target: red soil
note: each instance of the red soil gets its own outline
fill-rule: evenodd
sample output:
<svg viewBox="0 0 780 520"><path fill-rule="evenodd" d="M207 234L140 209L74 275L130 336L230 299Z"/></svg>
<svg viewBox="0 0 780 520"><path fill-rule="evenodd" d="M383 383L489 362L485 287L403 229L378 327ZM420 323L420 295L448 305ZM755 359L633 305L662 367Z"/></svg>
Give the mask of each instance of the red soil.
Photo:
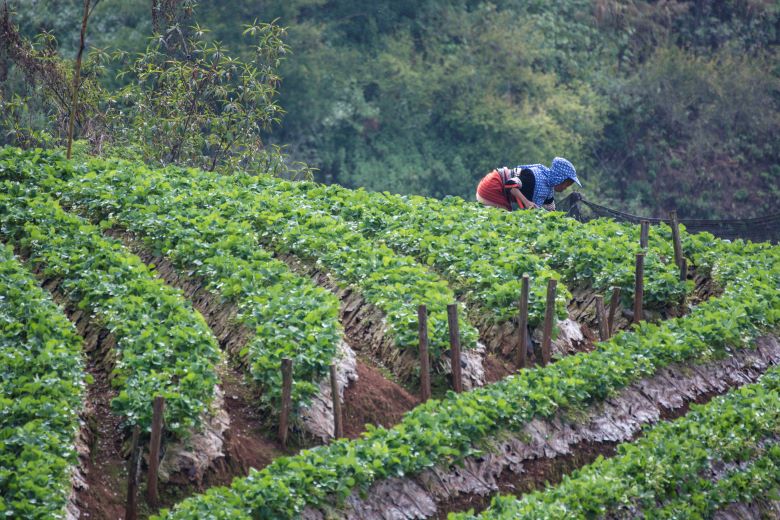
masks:
<svg viewBox="0 0 780 520"><path fill-rule="evenodd" d="M365 431L365 424L381 425L387 428L399 423L404 413L419 404L419 399L409 393L399 385L387 379L376 369L358 360L357 365L358 381L345 389L344 402L342 411L344 423L344 437L355 438Z"/></svg>
<svg viewBox="0 0 780 520"><path fill-rule="evenodd" d="M89 457L80 457L80 464L87 484L86 488L76 490L76 502L81 512L81 518L108 519L123 519L125 512L127 481L127 463L123 456L123 433L120 427L121 419L110 411L110 401L117 393L110 388L105 372L97 368L90 361L88 371L95 381L87 387L85 418L86 424L82 431L89 448Z"/></svg>

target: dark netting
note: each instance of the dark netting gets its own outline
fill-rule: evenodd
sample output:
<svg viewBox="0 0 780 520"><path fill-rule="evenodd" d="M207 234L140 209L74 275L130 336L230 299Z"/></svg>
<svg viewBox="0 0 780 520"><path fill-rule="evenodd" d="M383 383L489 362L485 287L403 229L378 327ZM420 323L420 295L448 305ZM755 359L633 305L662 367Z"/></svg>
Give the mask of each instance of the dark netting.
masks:
<svg viewBox="0 0 780 520"><path fill-rule="evenodd" d="M694 233L707 231L718 237L725 239L735 239L739 238L756 242L765 242L780 243L780 213L762 217L747 219L727 219L721 220L699 219L679 219L689 232ZM586 221L601 217L607 217L622 221L638 223L643 220L647 220L652 224L657 224L661 222L669 222L669 219L642 217L609 208L586 200L576 191L558 203L558 210L563 211L580 221Z"/></svg>

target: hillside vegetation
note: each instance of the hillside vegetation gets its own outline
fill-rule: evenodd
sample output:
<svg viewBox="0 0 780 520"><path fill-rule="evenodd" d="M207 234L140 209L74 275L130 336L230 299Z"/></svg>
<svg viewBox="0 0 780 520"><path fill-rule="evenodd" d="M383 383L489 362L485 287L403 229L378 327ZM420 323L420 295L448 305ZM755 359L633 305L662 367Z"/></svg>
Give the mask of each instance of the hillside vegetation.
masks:
<svg viewBox="0 0 780 520"><path fill-rule="evenodd" d="M229 266L202 254L193 239L202 235L205 250L230 254L234 228L278 254L308 259L383 312L382 325L395 341L395 351L414 351L415 318L410 313L421 300L431 307L431 358L443 355L447 332L438 316L457 291L478 291L488 280L460 280L453 269L465 261L479 262L471 250L442 243L432 249L430 278L441 272L447 280L420 278L422 264L400 253L406 249L400 230L434 235L447 222L391 227L405 205L412 216L423 207L446 216L449 207L460 207L476 232L462 243L480 243L497 258L503 246L490 240L492 230L510 225L537 227L541 238L529 255L537 259L526 267L551 274L549 265L565 269L565 263L545 248L544 235L581 236L586 241L609 243L629 259L637 237L630 225L605 221L582 223L553 214L499 212L462 201L388 196L387 204L372 203L370 194L245 174L222 176L190 168L151 169L141 164L111 159L67 161L58 153L7 148L0 152L0 178L5 189L0 203L0 237L30 255L28 263L83 289L87 308L106 284L86 287L83 282L108 273L125 275L113 293L149 274L79 217L63 210L78 211L104 228L127 227L145 237L147 246L162 251L191 273L217 281L217 290L243 298L262 304L251 313L268 317L256 322L243 316L238 319L255 327L257 341L238 354L249 359L249 375L262 388L276 388L271 369L280 356L294 356L301 382L295 399L306 400L334 355L329 336L313 344L316 324L333 324L332 296L309 289L312 306L305 316L291 314L271 298L264 303L250 289L265 286L266 280L245 278L236 286L218 273ZM702 377L701 367L753 352L763 355L760 338L776 336L780 314L780 249L772 245L721 241L707 234L683 235L683 251L696 273L708 276L720 294L695 305L685 295L693 286L669 278L669 231L663 226L655 231L648 248L648 304L660 298L674 306L684 297L687 313L664 321L642 321L597 344L595 350L557 357L553 364L519 370L495 383L421 403L390 428L370 426L355 440L345 438L274 461L225 487L213 487L160 513L162 518L298 518L309 508L344 516L350 495L370 496L383 483L450 466L490 450L491 441L521 434L532 421L570 421L589 408L617 398L625 391L675 368ZM634 466L654 456L652 441L621 448L621 457L566 481L564 492L591 474L605 496L584 505L586 511L606 511L619 502L651 513L686 509L707 515L739 499L748 502L777 488L777 459L776 359L766 358L762 382L657 431L654 438L671 436L678 451L665 450L656 468L670 468L685 483L686 495L680 495L664 476L627 491L609 482L635 476ZM622 272L626 267L616 260L607 262L585 249L579 260L582 274L560 273L564 283L629 286L631 277L602 278L605 272ZM176 378L184 402L200 408L211 383L205 376ZM115 315L106 310L107 322L119 336L143 330L132 311ZM213 350L207 337L200 350L192 349L178 361L213 361ZM462 314L461 334L465 350L474 342L473 313ZM88 269L71 262L92 252L82 240L107 253ZM116 412L143 423L146 418L122 401L120 392ZM120 342L123 361L151 367ZM122 378L122 363L116 373L148 400L155 390ZM281 337L285 319L308 334ZM257 405L277 410L276 392L269 392ZM525 507L506 497L494 503L509 510ZM160 287L147 282L141 294L151 301ZM155 342L171 348L179 343L178 335ZM183 406L167 413L191 422ZM366 248L363 233L374 234L375 249ZM224 257L239 268L247 261L237 255ZM720 495L734 483L741 485L739 494ZM224 243L209 246L210 236L224 234ZM714 471L715 488L698 471ZM493 301L489 307L500 320L504 309ZM298 196L305 191L309 203L303 212ZM700 446L694 432L705 432L708 440ZM747 429L731 431L734 416ZM738 466L720 472L718 460ZM270 280L273 260L268 256L265 271ZM128 309L142 300L126 297ZM343 209L344 200L362 219ZM730 390L721 378L718 394ZM314 215L327 225L314 226ZM359 219L374 226L359 228ZM767 408L757 413L756 402Z"/></svg>
<svg viewBox="0 0 780 520"><path fill-rule="evenodd" d="M772 212L778 194L779 150L775 143L780 126L777 39L779 4L760 0L731 0L722 2L577 0L554 2L508 0L400 1L358 2L347 0L230 0L219 2L203 1L176 20L183 28L196 22L212 31L206 37L220 41L228 52L248 59L256 50L240 33L252 20L273 21L288 29L283 39L287 46L278 70L282 80L277 101L286 113L278 126L263 126L266 141L286 145L291 158L316 167L318 180L377 190L434 196L457 195L471 199L477 179L493 166L549 162L556 154L570 158L582 173L587 197L624 210L650 215L676 208L681 217L752 217ZM148 1L102 0L93 15L88 48L120 49L131 54L142 51L152 30ZM77 44L80 1L47 0L33 3L11 1L21 32L31 37L43 29L53 32L67 57ZM12 70L2 88L4 98L20 89ZM101 81L111 88L130 81L108 73ZM269 125L280 113L262 112ZM114 72L122 66L113 62L108 68Z"/></svg>

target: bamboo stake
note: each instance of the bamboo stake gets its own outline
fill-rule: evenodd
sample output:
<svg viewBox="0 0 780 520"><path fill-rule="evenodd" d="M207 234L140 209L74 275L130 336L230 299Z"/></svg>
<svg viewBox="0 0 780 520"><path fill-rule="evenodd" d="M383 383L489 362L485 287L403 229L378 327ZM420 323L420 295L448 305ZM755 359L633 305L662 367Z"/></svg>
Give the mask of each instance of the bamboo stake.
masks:
<svg viewBox="0 0 780 520"><path fill-rule="evenodd" d="M282 394L281 411L278 436L282 446L286 447L288 438L288 422L291 409L292 375L292 359L284 358L281 363L282 379Z"/></svg>
<svg viewBox="0 0 780 520"><path fill-rule="evenodd" d="M617 285L613 290L611 298L610 305L608 320L608 333L610 338L614 334L615 328L615 317L617 309L620 303L620 298L621 288Z"/></svg>
<svg viewBox="0 0 780 520"><path fill-rule="evenodd" d="M644 253L636 253L635 276L635 287L634 310L633 322L636 323L640 322L643 318L643 300L644 294L643 279L643 275Z"/></svg>
<svg viewBox="0 0 780 520"><path fill-rule="evenodd" d="M672 230L673 240L675 259L675 263L679 268L681 265L683 256L682 251L680 235L679 230L679 225L676 211L673 210L669 212L670 223Z"/></svg>
<svg viewBox="0 0 780 520"><path fill-rule="evenodd" d="M331 390L333 403L334 425L334 438L336 439L344 437L343 428L343 421L337 376L337 372L335 364L330 364L330 374Z"/></svg>
<svg viewBox="0 0 780 520"><path fill-rule="evenodd" d="M420 375L420 381L421 401L426 402L431 396L430 365L429 367L428 344L427 309L425 305L418 306L418 326L419 344L420 364L421 368Z"/></svg>
<svg viewBox="0 0 780 520"><path fill-rule="evenodd" d="M609 337L609 328L608 324L602 295L596 295L595 299L596 309L596 313L598 322L600 341L606 341Z"/></svg>
<svg viewBox="0 0 780 520"><path fill-rule="evenodd" d="M643 219L640 224L641 225L640 240L640 248L647 249L648 245L649 237L649 221Z"/></svg>
<svg viewBox="0 0 780 520"><path fill-rule="evenodd" d="M522 275L521 297L519 304L519 328L520 338L518 358L518 367L523 368L528 367L527 353L528 345L527 339L528 319L529 278L527 274Z"/></svg>
<svg viewBox="0 0 780 520"><path fill-rule="evenodd" d="M148 474L147 483L147 501L151 506L156 507L159 501L158 490L158 473L160 458L161 441L163 422L163 414L165 402L163 396L155 396L153 403L153 411Z"/></svg>
<svg viewBox="0 0 780 520"><path fill-rule="evenodd" d="M542 350L542 365L545 366L551 361L551 343L554 315L555 317L555 300L557 284L557 280L553 279L548 279L547 294L546 307L543 331Z"/></svg>
<svg viewBox="0 0 780 520"><path fill-rule="evenodd" d="M461 393L463 389L462 384L461 355L461 350L459 334L458 311L457 304L449 304L447 307L450 343L451 347L451 367L453 390L457 393Z"/></svg>

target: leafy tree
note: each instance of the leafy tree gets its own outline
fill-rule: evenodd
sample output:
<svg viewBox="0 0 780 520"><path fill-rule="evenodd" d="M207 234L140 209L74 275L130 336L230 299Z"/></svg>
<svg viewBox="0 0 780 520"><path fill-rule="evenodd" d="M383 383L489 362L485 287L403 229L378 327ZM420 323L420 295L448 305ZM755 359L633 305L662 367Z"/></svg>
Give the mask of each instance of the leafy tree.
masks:
<svg viewBox="0 0 780 520"><path fill-rule="evenodd" d="M775 182L780 154L773 142L780 129L778 116L780 84L777 78L766 74L772 58L760 60L734 56L725 50L705 59L673 46L659 49L638 72L611 92L618 108L606 130L599 152L605 173L618 180L610 192L616 205L622 200L638 200L642 206L668 210L676 208L685 217L734 216L754 216L774 211L773 201L780 193Z"/></svg>
<svg viewBox="0 0 780 520"><path fill-rule="evenodd" d="M261 134L278 121L282 112L275 100L279 79L276 70L287 48L282 42L284 30L274 24L256 23L246 28L243 34L254 38L254 57L248 62L231 57L219 42L212 42L205 38L207 31L196 25L192 31L184 31L176 24L170 26L166 33L154 39L144 53L130 63L122 75L130 75L134 81L120 91L112 104L113 134L117 136L115 151L141 157L150 162L194 165L209 170L219 169L228 172L238 168L281 168L280 155L276 149L266 150Z"/></svg>
<svg viewBox="0 0 780 520"><path fill-rule="evenodd" d="M289 173L297 169L297 163L286 161L279 147L266 145L262 135L281 118L282 110L275 100L280 79L276 71L288 47L283 43L284 29L272 23L253 23L242 34L250 39L252 52L248 60L232 57L223 45L209 38L207 29L180 25L190 20L193 2L167 0L153 4L157 25L164 31L150 40L145 51L134 56L127 52L117 52L112 60L98 49L92 49L84 66L85 77L78 89L77 135L87 139L95 152L127 156L159 164L180 164L227 172L243 168ZM7 7L0 26L4 37L2 62L15 76L14 83L0 90L7 140L24 145L57 144L65 141L67 114L71 112L73 73L68 61L58 51L56 37L47 33L38 46L30 42L11 21ZM114 90L115 81L103 81L113 68L119 68L120 89ZM36 125L25 125L23 119L34 115ZM25 108L33 98L33 109Z"/></svg>
<svg viewBox="0 0 780 520"><path fill-rule="evenodd" d="M255 143L285 145L290 158L316 166L320 180L407 193L472 197L476 180L494 165L549 161L556 154L572 159L582 174L586 196L638 213L656 215L676 204L682 216L747 216L767 212L776 196L777 157L771 145L778 112L776 84L780 71L777 52L779 5L763 0L727 0L722 2L627 0L443 0L358 2L354 0L201 0L193 12L193 0L102 0L90 22L95 28L88 37L88 62L103 66L104 74L94 74L97 86L108 91L136 92L101 108L107 114L123 113L111 135L133 136L133 144L116 148L164 162L166 153L153 154L147 146L168 146L177 134L163 135L158 126L143 128L147 118L163 120L178 104L155 107L153 73L142 82L132 65L144 54L157 66L168 51L148 45L153 29L151 5L177 8L163 24L192 39L195 19L213 31L196 35L201 43L245 64L256 63L256 50L235 27L258 18L284 28L285 60L278 63L273 115L263 113ZM23 37L30 39L44 29L56 38L55 54L69 60L76 53L79 0L10 0ZM0 89L14 123L3 124L16 139L32 121L40 137L61 135L45 122L63 109L57 104L43 104L14 65ZM167 152L208 167L217 145L205 138L199 144L171 145ZM126 54L123 61L97 60L102 48L122 49ZM187 53L173 53L182 74L193 71ZM212 99L199 106L202 114L223 114ZM205 134L220 133L218 126L204 125ZM133 112L137 98L146 116ZM712 168L741 174L713 175ZM280 125L264 123L281 119L281 106L286 112ZM224 171L243 162L225 162ZM187 85L174 95L187 97ZM95 99L108 99L96 89Z"/></svg>
<svg viewBox="0 0 780 520"><path fill-rule="evenodd" d="M68 133L68 123L71 112L74 70L68 62L60 57L56 38L50 33L41 33L32 41L24 37L12 20L8 5L4 4L0 13L0 75L3 80L0 86L0 121L4 130L0 143L8 143L35 146L66 142ZM105 93L98 80L102 55L96 52L87 59L83 69L79 88L82 101L74 112L76 124L83 138L88 139L96 150L100 150L104 140L105 119L103 111L98 107L98 101L105 98Z"/></svg>

